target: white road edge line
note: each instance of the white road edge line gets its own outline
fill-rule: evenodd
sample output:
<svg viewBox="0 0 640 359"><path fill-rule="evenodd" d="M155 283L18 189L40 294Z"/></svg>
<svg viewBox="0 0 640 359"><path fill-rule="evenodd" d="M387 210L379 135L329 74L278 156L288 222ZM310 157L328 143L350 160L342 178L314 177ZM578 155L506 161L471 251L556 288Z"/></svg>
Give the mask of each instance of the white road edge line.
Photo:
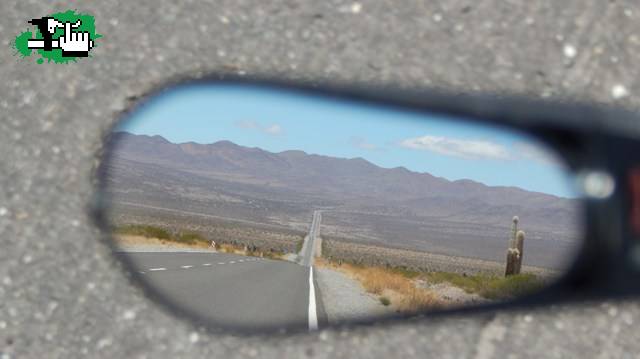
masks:
<svg viewBox="0 0 640 359"><path fill-rule="evenodd" d="M192 265L184 265L182 266L181 267L181 268L186 269L192 268L194 266Z"/></svg>
<svg viewBox="0 0 640 359"><path fill-rule="evenodd" d="M205 264L202 265L204 266L210 266L213 264L209 263L205 263Z"/></svg>
<svg viewBox="0 0 640 359"><path fill-rule="evenodd" d="M316 304L315 290L313 280L313 267L310 266L309 275L309 296L308 319L308 323L309 331L313 331L318 329L318 324Z"/></svg>
<svg viewBox="0 0 640 359"><path fill-rule="evenodd" d="M167 269L163 267L161 268L150 268L149 271L163 271Z"/></svg>

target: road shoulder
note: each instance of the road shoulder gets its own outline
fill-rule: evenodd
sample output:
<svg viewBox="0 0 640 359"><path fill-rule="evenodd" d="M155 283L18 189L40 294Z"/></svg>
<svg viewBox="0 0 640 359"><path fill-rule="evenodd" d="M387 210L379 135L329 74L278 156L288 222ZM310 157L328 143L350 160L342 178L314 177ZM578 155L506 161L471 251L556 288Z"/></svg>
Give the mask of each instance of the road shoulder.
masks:
<svg viewBox="0 0 640 359"><path fill-rule="evenodd" d="M338 324L350 321L356 321L368 319L374 317L388 315L393 313L393 309L389 307L382 305L376 297L366 292L360 283L356 280L351 278L345 274L328 268L314 267L314 269L317 285L318 298L320 298L326 314L326 322L330 325Z"/></svg>

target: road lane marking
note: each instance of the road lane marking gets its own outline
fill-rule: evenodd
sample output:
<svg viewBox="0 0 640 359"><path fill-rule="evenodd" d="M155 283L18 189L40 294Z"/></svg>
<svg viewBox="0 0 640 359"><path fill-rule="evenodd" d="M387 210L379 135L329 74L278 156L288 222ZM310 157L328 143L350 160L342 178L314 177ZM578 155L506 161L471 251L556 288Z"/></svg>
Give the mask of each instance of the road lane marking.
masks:
<svg viewBox="0 0 640 359"><path fill-rule="evenodd" d="M308 319L308 323L309 331L313 331L318 329L318 324L316 304L315 290L313 280L313 267L308 267L310 268L309 273L309 296Z"/></svg>
<svg viewBox="0 0 640 359"><path fill-rule="evenodd" d="M167 269L163 267L160 268L150 268L149 271L164 271Z"/></svg>
<svg viewBox="0 0 640 359"><path fill-rule="evenodd" d="M182 266L181 267L181 268L186 269L192 268L194 266L192 265L184 265Z"/></svg>
<svg viewBox="0 0 640 359"><path fill-rule="evenodd" d="M232 264L235 264L235 261L231 261L228 263Z"/></svg>
<svg viewBox="0 0 640 359"><path fill-rule="evenodd" d="M209 263L205 263L205 264L202 265L204 266L210 266L213 264Z"/></svg>
<svg viewBox="0 0 640 359"><path fill-rule="evenodd" d="M225 264L225 262L218 262L219 265L221 265Z"/></svg>

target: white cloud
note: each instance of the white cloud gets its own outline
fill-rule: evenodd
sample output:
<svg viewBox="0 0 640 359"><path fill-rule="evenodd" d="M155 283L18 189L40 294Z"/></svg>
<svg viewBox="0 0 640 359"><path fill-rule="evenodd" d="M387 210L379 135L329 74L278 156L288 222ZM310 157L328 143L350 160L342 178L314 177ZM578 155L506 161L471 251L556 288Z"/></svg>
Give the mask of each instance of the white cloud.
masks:
<svg viewBox="0 0 640 359"><path fill-rule="evenodd" d="M368 142L365 138L355 136L350 138L350 143L354 146L361 149L368 150L375 150L379 149L377 145Z"/></svg>
<svg viewBox="0 0 640 359"><path fill-rule="evenodd" d="M514 145L514 152L517 158L534 161L545 165L559 166L562 168L563 164L556 155L542 146L538 146L530 143L526 143L522 142Z"/></svg>
<svg viewBox="0 0 640 359"><path fill-rule="evenodd" d="M444 155L458 157L468 159L492 159L507 160L511 158L510 154L506 147L493 142L482 140L474 140L451 138L436 136L427 136L406 139L400 142L400 146L407 148L419 150L429 151Z"/></svg>
<svg viewBox="0 0 640 359"><path fill-rule="evenodd" d="M275 136L283 134L283 129L280 125L276 123L266 126L264 126L255 121L243 120L237 121L235 123L236 126L244 129L253 130L257 130L264 133Z"/></svg>
<svg viewBox="0 0 640 359"><path fill-rule="evenodd" d="M254 121L251 121L244 120L240 121L236 121L235 124L238 127L246 129L259 129L260 127L260 125Z"/></svg>
<svg viewBox="0 0 640 359"><path fill-rule="evenodd" d="M279 135L282 133L282 129L280 125L276 124L272 124L272 125L265 128L262 130L265 132L272 135Z"/></svg>

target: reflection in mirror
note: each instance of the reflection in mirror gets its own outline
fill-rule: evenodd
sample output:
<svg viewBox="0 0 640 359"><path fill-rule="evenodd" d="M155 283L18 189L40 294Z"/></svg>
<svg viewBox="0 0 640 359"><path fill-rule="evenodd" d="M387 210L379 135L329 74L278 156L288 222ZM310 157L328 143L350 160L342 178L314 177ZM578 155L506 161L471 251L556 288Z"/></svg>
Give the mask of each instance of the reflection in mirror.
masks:
<svg viewBox="0 0 640 359"><path fill-rule="evenodd" d="M107 200L107 217L117 250L132 263L138 277L173 305L217 327L241 330L311 329L339 323L509 300L540 289L567 270L582 242L581 203L572 189L570 173L543 145L527 135L492 126L434 114L409 112L374 105L257 86L220 84L175 88L147 102L131 113L110 135L101 171L101 193Z"/></svg>

